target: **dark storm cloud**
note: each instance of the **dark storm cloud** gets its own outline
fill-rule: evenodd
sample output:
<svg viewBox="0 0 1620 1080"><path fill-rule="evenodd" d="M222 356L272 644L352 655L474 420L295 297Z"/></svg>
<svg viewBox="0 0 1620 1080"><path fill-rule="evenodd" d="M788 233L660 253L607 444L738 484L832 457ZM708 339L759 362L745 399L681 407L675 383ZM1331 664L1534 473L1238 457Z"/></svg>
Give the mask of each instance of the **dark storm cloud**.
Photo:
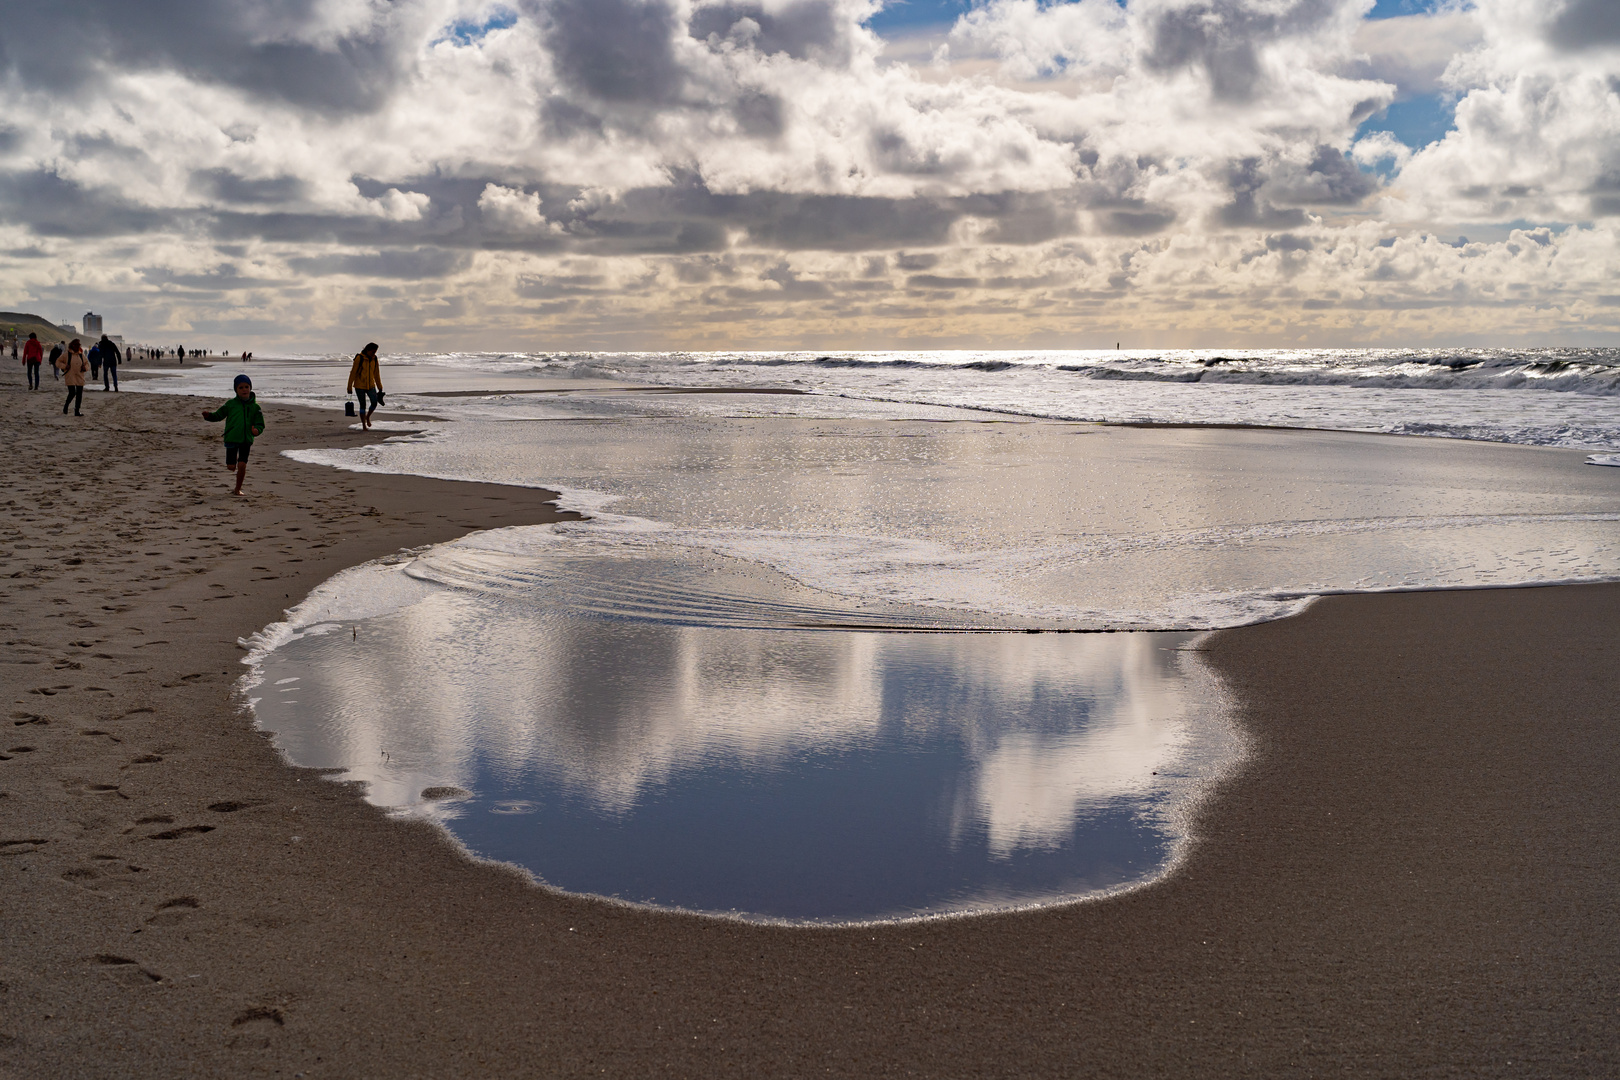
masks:
<svg viewBox="0 0 1620 1080"><path fill-rule="evenodd" d="M957 277L922 274L909 276L906 281L907 288L934 290L972 288L979 284L979 279L975 277Z"/></svg>
<svg viewBox="0 0 1620 1080"><path fill-rule="evenodd" d="M661 0L553 0L537 10L556 71L568 85L607 103L651 105L669 104L681 91L685 76L672 47L679 23L673 8Z"/></svg>
<svg viewBox="0 0 1620 1080"><path fill-rule="evenodd" d="M1377 183L1332 147L1318 146L1312 160L1303 166L1285 161L1263 164L1259 158L1246 158L1228 166L1225 179L1232 193L1232 201L1219 211L1219 222L1227 226L1290 229L1304 224L1307 216L1298 206L1353 206L1377 189Z"/></svg>
<svg viewBox="0 0 1620 1080"><path fill-rule="evenodd" d="M468 259L465 253L436 248L419 248L410 250L387 250L365 254L327 255L289 259L287 264L298 273L311 276L345 275L413 280L442 277L464 268Z"/></svg>
<svg viewBox="0 0 1620 1080"><path fill-rule="evenodd" d="M950 226L970 212L960 201L923 198L900 199L804 195L766 191L731 195L713 194L697 176L685 175L666 187L635 189L601 208L567 210L571 197L562 192L543 194L545 206L558 209L556 220L581 249L596 254L669 253L673 254L721 251L728 245L727 230L744 231L752 245L787 250L861 251L906 246L931 247L946 242Z"/></svg>
<svg viewBox="0 0 1620 1080"><path fill-rule="evenodd" d="M1099 228L1104 235L1135 237L1151 235L1163 231L1175 222L1178 216L1173 210L1159 209L1144 209L1140 210L1107 210L1096 215Z"/></svg>
<svg viewBox="0 0 1620 1080"><path fill-rule="evenodd" d="M298 200L304 193L306 184L295 176L280 176L262 179L246 179L226 169L193 171L190 182L191 189L204 196L233 204L283 203Z"/></svg>
<svg viewBox="0 0 1620 1080"><path fill-rule="evenodd" d="M1611 171L1601 176L1588 190L1591 200L1592 212L1594 216L1613 216L1620 215L1620 171Z"/></svg>
<svg viewBox="0 0 1620 1080"><path fill-rule="evenodd" d="M403 26L385 15L377 25L326 40L306 40L321 25L320 0L106 0L52 0L49 4L14 0L3 5L4 36L14 41L72 42L74 55L94 64L107 63L122 67L174 69L201 81L231 86L249 93L328 113L369 111L379 106L393 89L413 44ZM73 83L64 88L58 65L9 50L0 56L6 70L27 85L59 93L72 91ZM92 76L77 83L78 93L93 93L99 78Z"/></svg>
<svg viewBox="0 0 1620 1080"><path fill-rule="evenodd" d="M523 299L552 299L564 297L599 294L607 279L600 275L550 275L546 276L523 276L519 278L515 292Z"/></svg>
<svg viewBox="0 0 1620 1080"><path fill-rule="evenodd" d="M1169 71L1197 66L1205 71L1217 100L1243 102L1255 97L1263 80L1259 49L1266 42L1311 31L1335 15L1336 0L1296 0L1281 12L1238 0L1210 0L1154 14L1149 20L1149 46L1143 58L1150 70Z"/></svg>
<svg viewBox="0 0 1620 1080"><path fill-rule="evenodd" d="M603 205L584 204L579 187L528 184L502 177L406 177L393 184L358 176L351 178L366 198L380 198L392 188L428 196L429 205L420 221L396 221L374 216L217 209L194 219L219 240L258 238L281 242L325 242L352 245L557 252L570 250L592 255L699 254L725 251L733 233L745 233L748 246L793 250L855 251L937 247L948 243L952 226L969 217L981 222L986 242L1019 245L1036 244L1078 232L1076 213L1087 198L1072 191L897 199L850 196L823 196L764 191L733 195L712 193L700 178L689 174L664 187L636 188ZM481 194L489 183L535 191L546 222L531 228L507 228L480 207ZM1174 211L1141 202L1097 196L1106 209L1099 215L1106 232L1141 236L1164 229L1176 220ZM198 183L223 184L249 208L248 195L270 199L283 190L273 182L252 182L208 173ZM915 271L931 268L937 256L911 253L899 258L900 269Z"/></svg>
<svg viewBox="0 0 1620 1080"><path fill-rule="evenodd" d="M1304 225L1306 218L1304 212L1297 209L1277 209L1258 196L1265 182L1259 159L1250 158L1229 166L1226 179L1232 192L1232 201L1219 211L1218 217L1221 224L1234 227L1253 226L1269 228L1289 228Z"/></svg>
<svg viewBox="0 0 1620 1080"><path fill-rule="evenodd" d="M743 133L758 138L773 138L781 134L784 129L783 107L781 99L773 95L758 91L742 91L731 107L731 112Z"/></svg>
<svg viewBox="0 0 1620 1080"><path fill-rule="evenodd" d="M750 197L758 217L747 225L750 238L757 245L780 248L855 251L893 248L900 246L938 246L947 240L950 227L963 216L961 210L947 203L924 199L895 199L840 196L788 196L771 194Z"/></svg>
<svg viewBox="0 0 1620 1080"><path fill-rule="evenodd" d="M50 171L37 170L28 172L0 173L0 221L26 226L36 235L66 237L97 237L147 233L175 226L184 216L176 212L152 209L134 204L115 195L87 189Z"/></svg>
<svg viewBox="0 0 1620 1080"><path fill-rule="evenodd" d="M1547 38L1550 43L1569 50L1577 50L1620 43L1620 5L1613 0L1570 0L1547 27Z"/></svg>
<svg viewBox="0 0 1620 1080"><path fill-rule="evenodd" d="M1309 238L1286 233L1266 237L1265 243L1268 251L1297 252L1307 252L1314 249L1314 242Z"/></svg>
<svg viewBox="0 0 1620 1080"><path fill-rule="evenodd" d="M761 279L775 282L779 287L779 295L796 299L819 299L831 296L833 290L826 282L802 279L799 273L786 263L782 262L761 274Z"/></svg>
<svg viewBox="0 0 1620 1080"><path fill-rule="evenodd" d="M539 112L549 134L562 139L567 139L582 136L602 136L605 130L603 118L563 97L553 95L545 100Z"/></svg>
<svg viewBox="0 0 1620 1080"><path fill-rule="evenodd" d="M1286 162L1273 165L1266 183L1266 195L1276 202L1309 205L1354 205L1376 190L1377 184L1373 178L1360 170L1344 155L1330 146L1318 145L1311 161L1302 167Z"/></svg>
<svg viewBox="0 0 1620 1080"><path fill-rule="evenodd" d="M242 275L236 265L223 265L208 273L200 274L179 273L164 267L138 267L137 271L145 282L155 285L218 292L241 288L278 286L285 283L278 280Z"/></svg>
<svg viewBox="0 0 1620 1080"><path fill-rule="evenodd" d="M722 3L698 8L691 17L688 30L693 37L717 45L724 40L751 47L765 55L782 53L799 60L813 59L836 65L847 63L850 54L849 25L834 5L826 0L801 0L768 13L761 4L752 0L728 0Z"/></svg>

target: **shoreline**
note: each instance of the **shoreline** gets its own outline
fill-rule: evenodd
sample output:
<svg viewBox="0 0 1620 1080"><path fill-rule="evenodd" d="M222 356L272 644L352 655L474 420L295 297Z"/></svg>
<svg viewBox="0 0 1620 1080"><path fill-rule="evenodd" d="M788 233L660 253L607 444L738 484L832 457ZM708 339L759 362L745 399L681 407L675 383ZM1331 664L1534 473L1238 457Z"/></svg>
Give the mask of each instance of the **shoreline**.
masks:
<svg viewBox="0 0 1620 1080"><path fill-rule="evenodd" d="M1119 897L1031 911L899 924L788 928L615 906L534 887L508 868L467 860L430 824L393 820L345 785L287 765L233 702L238 645L336 571L399 549L557 514L537 489L342 471L280 458L280 446L365 444L341 414L267 404L270 426L248 473L249 500L231 500L217 435L186 397L88 394L85 423L56 417L48 397L0 386L0 434L21 470L9 496L4 587L11 736L0 748L0 869L8 902L0 916L0 1075L220 1075L761 1074L922 1072L928 1074L1248 1075L1352 1068L1377 1075L1603 1075L1619 1066L1620 958L1611 885L1620 872L1620 843L1612 835L1620 586L1610 584L1327 597L1294 617L1211 634L1204 655L1232 690L1255 753L1202 807L1188 858L1164 879Z"/></svg>

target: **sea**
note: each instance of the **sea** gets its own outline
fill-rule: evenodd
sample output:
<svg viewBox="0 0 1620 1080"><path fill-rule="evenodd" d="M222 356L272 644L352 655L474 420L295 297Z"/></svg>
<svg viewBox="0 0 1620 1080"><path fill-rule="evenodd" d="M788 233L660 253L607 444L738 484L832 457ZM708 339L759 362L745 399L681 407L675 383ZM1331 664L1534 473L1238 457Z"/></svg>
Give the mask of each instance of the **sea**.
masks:
<svg viewBox="0 0 1620 1080"><path fill-rule="evenodd" d="M1620 468L1620 396L1620 349L637 353L384 353L387 402L369 445L341 450L268 443L291 458L334 468L547 488L581 520L481 532L345 570L252 638L242 695L289 760L360 782L378 807L439 822L471 855L517 865L540 885L625 903L792 924L949 917L1102 897L1167 880L1185 863L1201 806L1250 755L1233 694L1199 658L1207 632L1295 615L1324 594L1620 580ZM238 369L250 372L261 400L342 409L346 354L184 368L138 388L223 397Z"/></svg>

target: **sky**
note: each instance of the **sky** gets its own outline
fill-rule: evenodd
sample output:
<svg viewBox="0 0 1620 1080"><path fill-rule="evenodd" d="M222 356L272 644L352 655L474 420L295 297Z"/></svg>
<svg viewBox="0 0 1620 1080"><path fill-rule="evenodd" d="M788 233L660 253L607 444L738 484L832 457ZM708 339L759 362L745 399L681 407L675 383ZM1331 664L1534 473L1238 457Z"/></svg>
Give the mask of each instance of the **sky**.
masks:
<svg viewBox="0 0 1620 1080"><path fill-rule="evenodd" d="M390 350L1013 348L1620 344L1620 4L1607 0L334 0L0 0L0 308L74 320L93 309L127 339L231 350L345 352L370 339Z"/></svg>

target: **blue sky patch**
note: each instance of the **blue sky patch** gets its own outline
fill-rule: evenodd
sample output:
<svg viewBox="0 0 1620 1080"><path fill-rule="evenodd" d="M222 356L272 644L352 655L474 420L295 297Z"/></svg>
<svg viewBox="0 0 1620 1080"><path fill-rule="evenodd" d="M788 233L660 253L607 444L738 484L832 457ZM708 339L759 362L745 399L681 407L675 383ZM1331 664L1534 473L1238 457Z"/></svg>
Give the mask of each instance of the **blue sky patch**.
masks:
<svg viewBox="0 0 1620 1080"><path fill-rule="evenodd" d="M451 41L463 46L475 44L494 30L504 29L515 25L518 17L515 11L504 8L497 8L484 20L459 20L449 25L439 41Z"/></svg>
<svg viewBox="0 0 1620 1080"><path fill-rule="evenodd" d="M972 6L969 0L891 0L884 9L870 19L866 25L881 34L901 34L926 27L951 25Z"/></svg>
<svg viewBox="0 0 1620 1080"><path fill-rule="evenodd" d="M1440 139L1454 126L1455 103L1448 95L1430 94L1395 102L1386 109L1365 121L1358 129L1356 135L1358 139L1371 132L1390 131L1399 141L1416 150Z"/></svg>
<svg viewBox="0 0 1620 1080"><path fill-rule="evenodd" d="M1407 15L1424 14L1434 11L1439 5L1439 0L1378 0L1368 18L1381 19Z"/></svg>
<svg viewBox="0 0 1620 1080"><path fill-rule="evenodd" d="M926 28L942 28L949 25L975 5L971 0L890 0L883 10L869 20L868 25L877 32L888 35L912 32ZM1432 12L1439 4L1441 0L1378 0L1368 18L1379 19Z"/></svg>

